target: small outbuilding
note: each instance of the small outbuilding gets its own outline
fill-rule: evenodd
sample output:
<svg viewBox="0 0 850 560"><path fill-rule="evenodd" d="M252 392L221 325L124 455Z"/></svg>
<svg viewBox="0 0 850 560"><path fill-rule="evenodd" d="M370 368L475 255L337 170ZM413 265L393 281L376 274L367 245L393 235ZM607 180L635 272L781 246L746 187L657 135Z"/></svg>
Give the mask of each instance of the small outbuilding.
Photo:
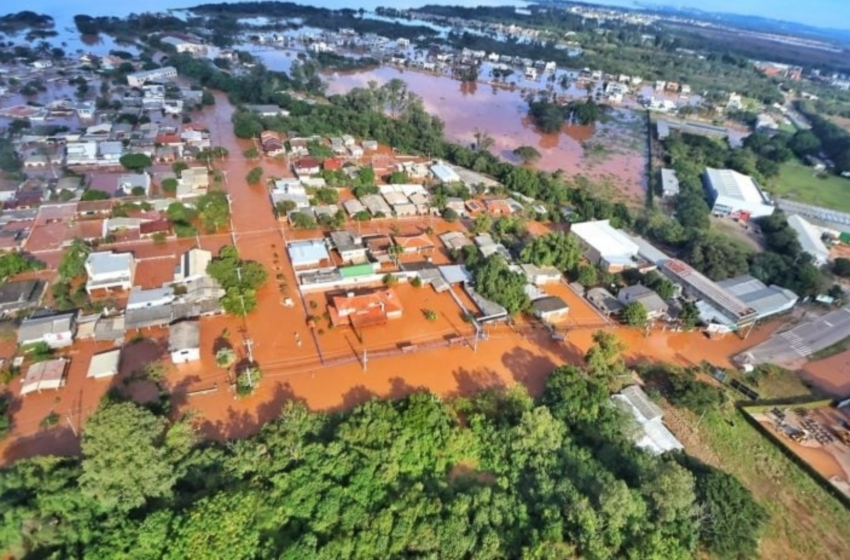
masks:
<svg viewBox="0 0 850 560"><path fill-rule="evenodd" d="M121 349L119 348L93 355L90 362L86 378L98 378L111 377L119 373Z"/></svg>
<svg viewBox="0 0 850 560"><path fill-rule="evenodd" d="M559 297L549 296L532 301L532 306L535 316L547 323L556 323L566 318L569 311L569 305Z"/></svg>
<svg viewBox="0 0 850 560"><path fill-rule="evenodd" d="M169 350L173 364L178 364L200 360L200 326L198 320L186 320L174 324L170 326L169 339Z"/></svg>

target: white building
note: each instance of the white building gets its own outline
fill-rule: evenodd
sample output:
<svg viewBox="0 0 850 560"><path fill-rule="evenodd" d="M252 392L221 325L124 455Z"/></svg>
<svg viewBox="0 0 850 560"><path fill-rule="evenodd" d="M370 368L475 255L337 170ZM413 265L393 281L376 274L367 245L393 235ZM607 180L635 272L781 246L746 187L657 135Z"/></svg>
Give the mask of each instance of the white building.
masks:
<svg viewBox="0 0 850 560"><path fill-rule="evenodd" d="M150 289L144 289L136 286L132 288L126 306L127 310L141 309L169 305L175 301L174 290L168 286Z"/></svg>
<svg viewBox="0 0 850 560"><path fill-rule="evenodd" d="M757 311L757 319L763 319L770 316L790 310L795 305L799 298L794 292L776 285L767 286L759 280L749 275L743 275L738 277L722 280L717 283L720 287Z"/></svg>
<svg viewBox="0 0 850 560"><path fill-rule="evenodd" d="M821 231L815 226L796 213L787 217L788 225L796 232L803 251L809 254L813 257L815 264L819 266L826 264L829 258L829 250L823 242Z"/></svg>
<svg viewBox="0 0 850 560"><path fill-rule="evenodd" d="M89 294L94 290L118 288L124 290L128 290L132 288L135 269L135 259L131 253L114 253L109 251L89 253L85 265L88 278L86 285L86 289Z"/></svg>
<svg viewBox="0 0 850 560"><path fill-rule="evenodd" d="M611 226L609 220L598 220L571 224L570 233L576 236L584 250L584 255L591 263L596 264L609 271L614 272L635 267L637 263L636 257L639 251L638 245L622 232Z"/></svg>
<svg viewBox="0 0 850 560"><path fill-rule="evenodd" d="M431 166L430 170L432 173L441 183L446 184L461 182L461 178L454 170L444 163L438 163Z"/></svg>
<svg viewBox="0 0 850 560"><path fill-rule="evenodd" d="M127 82L130 87L140 87L149 82L158 82L175 80L178 76L177 71L174 67L169 66L161 68L139 72L127 75Z"/></svg>
<svg viewBox="0 0 850 560"><path fill-rule="evenodd" d="M727 216L739 218L745 221L753 218L757 218L771 215L775 209L771 202L763 192L753 178L730 169L723 169L707 168L703 178L705 187L708 192L712 207L712 213L718 216Z"/></svg>
<svg viewBox="0 0 850 560"><path fill-rule="evenodd" d="M168 35L160 38L160 42L174 46L178 53L202 54L204 54L207 50L205 45L177 36Z"/></svg>
<svg viewBox="0 0 850 560"><path fill-rule="evenodd" d="M66 146L66 163L68 166L81 165L90 165L96 163L97 159L98 146L96 142L91 141L81 142L68 143Z"/></svg>
<svg viewBox="0 0 850 560"><path fill-rule="evenodd" d="M197 248L193 248L182 255L175 269L174 278L174 282L190 282L205 277L207 268L212 259L212 252Z"/></svg>
<svg viewBox="0 0 850 560"><path fill-rule="evenodd" d="M635 437L635 445L642 448L655 455L659 455L665 452L676 450L682 450L683 446L662 422L663 411L653 402L637 384L624 389L611 397L613 401L621 406L632 415L639 429Z"/></svg>

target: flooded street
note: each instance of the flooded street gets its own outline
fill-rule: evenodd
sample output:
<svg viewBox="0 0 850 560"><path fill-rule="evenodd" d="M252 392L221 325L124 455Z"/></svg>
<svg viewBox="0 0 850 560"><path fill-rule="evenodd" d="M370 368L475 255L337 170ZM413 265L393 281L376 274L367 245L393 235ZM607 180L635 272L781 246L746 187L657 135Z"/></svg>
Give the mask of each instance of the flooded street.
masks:
<svg viewBox="0 0 850 560"><path fill-rule="evenodd" d="M516 163L518 159L511 153L519 146L528 145L537 149L542 156L534 166L545 171L564 170L568 176L585 175L605 189L616 189L630 201L640 203L643 199L646 184L645 169L645 122L641 113L626 109L613 109L610 121L592 126L564 125L559 134L545 134L538 131L528 117L525 97L530 90L478 83L463 83L447 76L423 73L386 66L365 72L337 73L327 76L329 94L342 94L356 87L366 87L371 80L380 85L396 78L406 81L409 90L421 97L426 110L440 117L445 124L446 138L467 145L474 143L476 130L488 133L495 141L490 151L503 159Z"/></svg>

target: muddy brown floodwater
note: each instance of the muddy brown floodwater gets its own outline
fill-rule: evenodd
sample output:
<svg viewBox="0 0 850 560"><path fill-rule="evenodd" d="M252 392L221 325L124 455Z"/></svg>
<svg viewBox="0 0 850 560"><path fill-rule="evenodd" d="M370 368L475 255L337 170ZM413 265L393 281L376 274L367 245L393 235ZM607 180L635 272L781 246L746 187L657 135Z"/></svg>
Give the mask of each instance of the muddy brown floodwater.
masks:
<svg viewBox="0 0 850 560"><path fill-rule="evenodd" d="M274 160L247 160L241 155L251 142L233 137L230 120L234 109L223 94L216 94L216 103L196 119L211 130L213 144L227 148L231 156L214 164L228 174L223 187L231 198L233 237L243 258L261 262L269 272L269 279L258 293L259 307L245 319L226 315L201 319L201 361L171 367L166 383L173 396L175 414L196 410L199 427L207 437L221 440L249 435L278 414L286 400L299 400L315 410L347 409L372 397L399 397L417 389L427 389L445 397L473 393L483 388L521 383L537 395L554 367L566 363L581 363L596 329L607 328L589 304L564 286L546 287L570 305L568 341L553 341L548 331L521 320L519 332L504 326L491 328L475 352L472 344L463 343L427 350L425 342L468 336L471 330L448 294L436 294L431 287L398 286L398 293L404 309L404 317L357 334L346 328L318 334L324 320L313 330L307 316L321 315L328 300L319 293L302 299L284 246L293 233L281 227L274 216L267 191L259 186L249 186L244 179L251 168L262 164L266 176L291 176L284 163ZM78 453L77 434L110 386L121 386L128 375L151 360L167 358L167 330L145 330L143 340L126 340L120 375L110 380L85 379L91 355L109 348L109 344L80 341L66 354L72 359L67 384L60 391L29 395L13 401L14 431L0 445L0 464L38 453ZM627 361L661 360L694 365L704 359L730 367L729 357L762 340L776 329L776 322L759 326L746 342L734 337L711 341L696 333L654 332L648 337L633 329L616 329L617 335L627 344ZM228 373L215 365L215 349L224 343L233 346L240 360L249 357L249 340L252 355L263 370L263 380L253 396L237 400L229 386ZM140 280L150 287L166 279L174 264L173 255L185 251L192 240L175 240L166 246L129 244L140 258ZM230 240L229 232L200 236L201 246L215 251ZM39 429L39 424L51 411L61 415L61 425L49 430ZM412 234L425 228L426 222L416 220L399 224L402 234ZM418 348L411 354L381 351L413 344ZM3 356L12 356L15 337L9 337L6 350L0 345ZM152 398L152 392L142 387L132 393L141 398ZM459 226L439 221L435 225L436 232ZM436 320L426 319L425 310L436 312ZM445 262L448 258L438 252L434 262ZM283 305L286 298L292 298L293 306ZM21 385L12 384L16 396ZM461 292L459 298L469 304Z"/></svg>
<svg viewBox="0 0 850 560"><path fill-rule="evenodd" d="M523 144L533 146L543 155L534 166L549 171L562 169L569 175L581 174L620 190L630 200L642 200L645 184L646 147L641 141L645 136L635 119L643 118L628 109L614 109L612 122L592 126L564 125L560 133L544 134L536 129L527 115L526 93L521 88L511 89L479 83L463 83L446 76L409 71L386 66L363 72L335 73L327 77L329 93L340 94L357 87L366 87L371 80L383 84L395 78L403 79L410 90L422 98L425 109L441 118L445 124L445 134L450 140L468 145L474 143L476 130L486 132L496 141L490 151L507 161L518 162L512 151Z"/></svg>

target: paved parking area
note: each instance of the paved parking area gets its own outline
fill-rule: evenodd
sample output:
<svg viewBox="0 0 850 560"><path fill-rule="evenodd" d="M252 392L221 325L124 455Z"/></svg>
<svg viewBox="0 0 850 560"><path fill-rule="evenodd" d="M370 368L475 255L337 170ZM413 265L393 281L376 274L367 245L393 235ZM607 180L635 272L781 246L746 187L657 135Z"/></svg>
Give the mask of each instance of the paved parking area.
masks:
<svg viewBox="0 0 850 560"><path fill-rule="evenodd" d="M850 336L850 307L844 307L815 320L800 325L788 331L776 334L766 341L752 348L748 352L752 357L753 364L772 363L783 364L797 361L834 344Z"/></svg>

